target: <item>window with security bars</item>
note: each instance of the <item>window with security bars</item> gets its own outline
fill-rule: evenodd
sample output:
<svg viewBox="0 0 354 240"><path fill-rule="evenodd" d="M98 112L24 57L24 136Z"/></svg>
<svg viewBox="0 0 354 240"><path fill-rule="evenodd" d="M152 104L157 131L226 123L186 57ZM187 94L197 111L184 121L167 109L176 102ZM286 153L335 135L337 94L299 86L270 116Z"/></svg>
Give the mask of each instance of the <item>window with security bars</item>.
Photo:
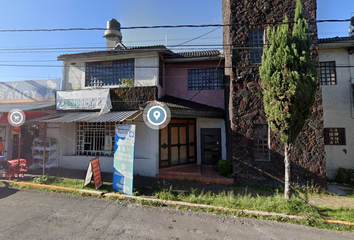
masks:
<svg viewBox="0 0 354 240"><path fill-rule="evenodd" d="M269 155L270 154L269 149L268 142L269 144L269 138L268 125L266 124L256 124L254 130L254 156L255 160L264 161L269 161L270 158Z"/></svg>
<svg viewBox="0 0 354 240"><path fill-rule="evenodd" d="M324 140L326 145L346 145L345 132L345 128L324 128Z"/></svg>
<svg viewBox="0 0 354 240"><path fill-rule="evenodd" d="M110 86L121 85L123 79L134 80L134 59L124 59L122 60L117 60L94 62L86 62L85 79L85 86L87 87L106 86Z"/></svg>
<svg viewBox="0 0 354 240"><path fill-rule="evenodd" d="M115 122L96 123L92 123L80 122L77 125L77 130L76 151L76 155L85 156L113 156L114 152Z"/></svg>
<svg viewBox="0 0 354 240"><path fill-rule="evenodd" d="M263 53L264 37L264 30L262 29L263 30L258 30L250 31L249 34L249 39L250 51L249 49L250 57L250 63L253 64L257 63L261 63L261 58Z"/></svg>
<svg viewBox="0 0 354 240"><path fill-rule="evenodd" d="M335 63L334 61L330 61L328 62L321 62L319 63L320 71L320 85L335 85L337 84L336 79L336 68Z"/></svg>
<svg viewBox="0 0 354 240"><path fill-rule="evenodd" d="M212 90L223 89L223 80L224 72L222 68L211 68L209 69L189 69L188 72L188 90Z"/></svg>

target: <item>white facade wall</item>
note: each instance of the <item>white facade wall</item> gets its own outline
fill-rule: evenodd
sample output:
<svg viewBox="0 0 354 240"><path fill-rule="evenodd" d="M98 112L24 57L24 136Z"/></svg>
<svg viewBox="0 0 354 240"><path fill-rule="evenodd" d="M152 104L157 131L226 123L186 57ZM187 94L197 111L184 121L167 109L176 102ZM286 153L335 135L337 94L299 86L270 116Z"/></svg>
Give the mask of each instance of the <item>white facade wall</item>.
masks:
<svg viewBox="0 0 354 240"><path fill-rule="evenodd" d="M134 58L134 83L136 87L143 86L158 86L159 68L159 57L157 53L150 54L144 54L123 56L119 56L119 59L115 55L115 58L110 57L102 58L90 58L88 59L82 58L75 60L64 62L63 67L63 90L85 89L85 70L85 62L105 61L112 60L128 59ZM110 86L111 87L119 87L120 85Z"/></svg>
<svg viewBox="0 0 354 240"><path fill-rule="evenodd" d="M126 124L136 125L135 153L134 164L134 175L138 174L144 176L154 177L158 172L158 147L159 133L157 130L153 130L146 126L144 122L127 122ZM88 166L88 162L95 157L93 156L76 156L75 147L76 149L76 123L62 123L59 138L60 149L59 166L64 168L86 170ZM113 157L99 157L102 172L113 172Z"/></svg>
<svg viewBox="0 0 354 240"><path fill-rule="evenodd" d="M346 140L346 145L325 145L326 159L327 177L333 179L335 176L339 167L350 168L354 168L354 109L352 92L352 88L351 84L354 84L354 69L347 67L339 67L342 66L354 66L354 56L348 54L348 50L344 48L326 49L321 49L320 46L319 62L331 61L335 61L336 67L337 85L322 85L324 118L324 128L345 128Z"/></svg>
<svg viewBox="0 0 354 240"><path fill-rule="evenodd" d="M222 159L226 159L226 136L225 123L224 119L204 118L197 118L196 126L197 130L197 164L200 165L201 163L201 128L220 128L221 130L221 143Z"/></svg>

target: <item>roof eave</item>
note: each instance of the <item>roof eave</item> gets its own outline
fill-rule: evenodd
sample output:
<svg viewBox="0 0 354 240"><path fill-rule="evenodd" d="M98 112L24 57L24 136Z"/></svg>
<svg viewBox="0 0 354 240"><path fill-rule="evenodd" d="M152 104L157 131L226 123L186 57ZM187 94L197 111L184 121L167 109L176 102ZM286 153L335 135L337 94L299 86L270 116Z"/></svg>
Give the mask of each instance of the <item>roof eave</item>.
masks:
<svg viewBox="0 0 354 240"><path fill-rule="evenodd" d="M219 56L202 57L196 57L188 58L184 57L178 58L169 58L165 59L165 62L168 63L174 63L187 62L204 61L208 61L224 59L225 58L224 55L217 55Z"/></svg>
<svg viewBox="0 0 354 240"><path fill-rule="evenodd" d="M350 47L350 48L354 47L354 40L347 40L349 41L345 41L327 42L319 43L318 45L320 50L323 49L333 49L346 48Z"/></svg>
<svg viewBox="0 0 354 240"><path fill-rule="evenodd" d="M157 53L170 54L174 53L172 51L164 47L155 47L157 48L145 49L136 49L116 50L101 51L70 54L66 54L58 56L57 59L59 61L64 61L77 59L86 58L96 57L115 56L145 53L152 53L156 52Z"/></svg>

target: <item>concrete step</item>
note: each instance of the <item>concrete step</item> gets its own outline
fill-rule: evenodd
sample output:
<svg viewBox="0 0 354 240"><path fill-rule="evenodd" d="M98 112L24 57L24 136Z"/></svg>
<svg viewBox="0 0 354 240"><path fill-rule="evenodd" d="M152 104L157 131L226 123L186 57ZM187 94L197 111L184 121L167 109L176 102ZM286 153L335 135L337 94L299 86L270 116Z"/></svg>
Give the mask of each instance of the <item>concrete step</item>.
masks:
<svg viewBox="0 0 354 240"><path fill-rule="evenodd" d="M234 184L234 179L232 178L216 177L200 176L180 175L175 175L164 173L160 173L162 174L158 174L155 176L156 178L167 179L181 180L194 181L208 183L213 183L226 185L230 185Z"/></svg>

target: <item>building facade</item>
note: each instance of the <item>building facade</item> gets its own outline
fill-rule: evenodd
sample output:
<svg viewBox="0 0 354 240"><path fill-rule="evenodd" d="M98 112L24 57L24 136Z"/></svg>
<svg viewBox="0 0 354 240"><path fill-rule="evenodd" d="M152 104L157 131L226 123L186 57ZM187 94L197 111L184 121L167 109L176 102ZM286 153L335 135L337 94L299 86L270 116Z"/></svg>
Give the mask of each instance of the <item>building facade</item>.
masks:
<svg viewBox="0 0 354 240"><path fill-rule="evenodd" d="M327 178L334 179L340 167L354 169L354 152L352 151L354 142L353 135L354 104L353 100L354 82L354 36L350 37L339 37L323 39L319 39L319 65L320 69L319 80L322 87L324 118L324 135L326 158Z"/></svg>
<svg viewBox="0 0 354 240"><path fill-rule="evenodd" d="M33 145L33 141L42 135L44 131L44 127L43 124L33 124L26 121L51 114L55 111L55 92L60 89L60 79L49 79L45 80L33 80L10 82L0 82L0 136L3 140L5 152L4 160L18 159L20 157L28 160L28 164L30 165L33 159L34 152ZM18 110L22 111L26 120L20 128L14 128L9 121L9 117L13 111L17 111ZM48 128L48 136L56 135L56 134L54 129Z"/></svg>
<svg viewBox="0 0 354 240"><path fill-rule="evenodd" d="M57 93L57 114L37 120L40 122L57 126L60 130L59 136L60 142L59 166L65 168L86 169L89 161L95 157L99 157L102 171L107 172L113 172L114 135L114 125L119 124L136 124L134 174L153 177L159 174L160 169L189 164L208 165L215 164L218 159L226 158L226 152L224 82L224 55L218 51L207 51L180 53L175 53L164 46L126 47L121 41L120 24L113 18L108 22L105 34L107 41L107 50L83 53L60 55L57 60L63 61L63 90ZM155 130L148 127L143 120L143 111L148 104L166 104L171 112L171 120L169 125L160 130ZM107 104L109 112L105 111L101 114L102 109L82 109L80 105L91 104L98 101L91 99L96 93L109 100Z"/></svg>
<svg viewBox="0 0 354 240"><path fill-rule="evenodd" d="M286 14L290 20L294 19L296 0L285 0L264 1L252 0L246 1L222 0L223 20L225 25L223 33L225 51L225 74L230 76L230 87L228 93L229 104L227 109L228 131L230 143L229 148L229 158L233 159L235 176L238 180L247 182L276 183L283 183L284 176L283 147L277 134L272 133L267 124L267 120L263 108L262 93L258 68L260 67L263 46L266 42L265 30L269 25L274 26L282 22ZM326 173L323 132L323 115L321 89L319 89L311 115L291 152L292 182L307 183L316 185L325 186L325 179ZM308 21L316 20L316 1L310 0L303 0L303 14ZM311 50L311 58L318 60L317 33L316 23L310 23L310 32L313 42Z"/></svg>

